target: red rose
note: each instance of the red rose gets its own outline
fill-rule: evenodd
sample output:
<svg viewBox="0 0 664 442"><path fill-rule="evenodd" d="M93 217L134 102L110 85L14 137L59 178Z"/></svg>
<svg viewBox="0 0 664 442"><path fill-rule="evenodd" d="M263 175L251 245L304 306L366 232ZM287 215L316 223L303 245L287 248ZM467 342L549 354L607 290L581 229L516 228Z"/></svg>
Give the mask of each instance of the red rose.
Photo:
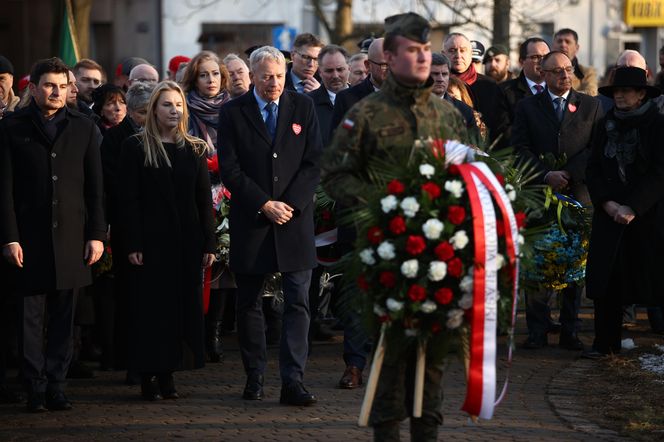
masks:
<svg viewBox="0 0 664 442"><path fill-rule="evenodd" d="M426 248L426 242L423 236L416 235L409 235L406 244L406 251L411 255L415 256L421 254Z"/></svg>
<svg viewBox="0 0 664 442"><path fill-rule="evenodd" d="M505 185L505 180L503 176L504 175L499 174L495 174L495 176L501 185L502 186L504 187Z"/></svg>
<svg viewBox="0 0 664 442"><path fill-rule="evenodd" d="M405 187L403 183L396 179L394 179L388 183L387 188L388 193L391 194L397 195L402 193L405 191Z"/></svg>
<svg viewBox="0 0 664 442"><path fill-rule="evenodd" d="M446 261L454 257L454 250L452 246L449 242L441 242L434 250L435 254L440 261Z"/></svg>
<svg viewBox="0 0 664 442"><path fill-rule="evenodd" d="M380 316L379 317L378 319L380 323L384 323L389 321L390 319L389 315L385 314Z"/></svg>
<svg viewBox="0 0 664 442"><path fill-rule="evenodd" d="M523 212L517 212L515 215L516 221L519 228L525 227L526 223L526 219L527 217L525 213Z"/></svg>
<svg viewBox="0 0 664 442"><path fill-rule="evenodd" d="M394 273L392 272L386 271L382 271L379 277L379 283L385 287L388 288L393 288L396 284L396 277Z"/></svg>
<svg viewBox="0 0 664 442"><path fill-rule="evenodd" d="M396 215L389 223L389 228L390 232L396 235L398 235L405 232L406 230L406 226L405 221L403 217L399 215Z"/></svg>
<svg viewBox="0 0 664 442"><path fill-rule="evenodd" d="M504 236L505 232L505 229L504 224L500 221L498 221L496 227L497 234L500 238L500 236Z"/></svg>
<svg viewBox="0 0 664 442"><path fill-rule="evenodd" d="M449 276L457 278L460 277L463 269L463 265L461 260L457 257L455 257L447 262L447 273Z"/></svg>
<svg viewBox="0 0 664 442"><path fill-rule="evenodd" d="M357 279L357 284L361 291L366 292L368 291L369 287L369 285L366 279L364 274L361 274Z"/></svg>
<svg viewBox="0 0 664 442"><path fill-rule="evenodd" d="M444 158L445 152L445 140L441 139L435 139L432 143L432 148L433 154L435 158Z"/></svg>
<svg viewBox="0 0 664 442"><path fill-rule="evenodd" d="M421 188L428 196L430 200L432 200L438 198L441 194L441 187L436 184L432 182L427 182L421 186Z"/></svg>
<svg viewBox="0 0 664 442"><path fill-rule="evenodd" d="M444 287L437 290L434 295L435 299L438 303L442 305L446 305L450 303L451 302L453 298L453 294L452 290L446 287Z"/></svg>
<svg viewBox="0 0 664 442"><path fill-rule="evenodd" d="M436 334L440 332L442 328L439 322L434 322L431 326L431 332L434 334Z"/></svg>
<svg viewBox="0 0 664 442"><path fill-rule="evenodd" d="M447 217L450 222L455 225L459 225L465 220L466 216L466 211L464 207L456 205L453 205L448 207Z"/></svg>
<svg viewBox="0 0 664 442"><path fill-rule="evenodd" d="M219 172L219 168L218 157L219 156L215 155L211 158L207 158L207 165L208 171L215 174Z"/></svg>
<svg viewBox="0 0 664 442"><path fill-rule="evenodd" d="M375 226L368 229L367 236L368 240L373 244L379 244L383 241L384 237L382 230L378 227Z"/></svg>
<svg viewBox="0 0 664 442"><path fill-rule="evenodd" d="M458 175L460 174L459 169L457 165L451 164L447 169L448 173L451 175Z"/></svg>
<svg viewBox="0 0 664 442"><path fill-rule="evenodd" d="M321 219L327 221L328 221L331 219L332 215L332 213L328 210L326 209L321 212Z"/></svg>
<svg viewBox="0 0 664 442"><path fill-rule="evenodd" d="M424 301L426 298L426 289L420 285L414 284L409 289L407 293L407 295L413 302L417 302Z"/></svg>

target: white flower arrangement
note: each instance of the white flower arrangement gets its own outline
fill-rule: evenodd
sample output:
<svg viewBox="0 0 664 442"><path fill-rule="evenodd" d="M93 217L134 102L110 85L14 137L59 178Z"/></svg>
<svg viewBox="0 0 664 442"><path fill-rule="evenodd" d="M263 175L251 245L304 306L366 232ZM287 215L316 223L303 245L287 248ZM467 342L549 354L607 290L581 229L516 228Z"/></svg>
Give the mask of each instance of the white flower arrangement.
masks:
<svg viewBox="0 0 664 442"><path fill-rule="evenodd" d="M514 202L515 201L517 196L516 191L512 184L509 184L509 183L505 185L505 190L510 201Z"/></svg>
<svg viewBox="0 0 664 442"><path fill-rule="evenodd" d="M407 278L415 278L419 270L419 264L416 259L412 259L403 262L400 269L402 274Z"/></svg>
<svg viewBox="0 0 664 442"><path fill-rule="evenodd" d="M426 238L431 240L435 240L439 239L442 232L444 228L444 223L439 220L435 218L430 218L422 225L422 229L424 234Z"/></svg>
<svg viewBox="0 0 664 442"><path fill-rule="evenodd" d="M464 249L469 242L469 239L465 231L466 230L457 230L454 234L449 241L452 245L454 249L459 250Z"/></svg>
<svg viewBox="0 0 664 442"><path fill-rule="evenodd" d="M467 293L472 293L474 283L472 274L466 274L461 280L459 284L459 287L462 293L466 294Z"/></svg>
<svg viewBox="0 0 664 442"><path fill-rule="evenodd" d="M428 179L430 179L435 173L435 169L432 165L428 164L423 164L419 166L419 170L420 174L424 176Z"/></svg>
<svg viewBox="0 0 664 442"><path fill-rule="evenodd" d="M386 305L387 309L393 312L397 312L403 309L404 302L398 301L392 298L388 298L386 301Z"/></svg>
<svg viewBox="0 0 664 442"><path fill-rule="evenodd" d="M464 311L460 309L453 309L447 312L448 320L446 321L446 325L448 329L455 329L459 327L463 323Z"/></svg>
<svg viewBox="0 0 664 442"><path fill-rule="evenodd" d="M429 300L426 300L421 304L420 309L423 313L428 314L433 313L436 309L437 311L437 304Z"/></svg>
<svg viewBox="0 0 664 442"><path fill-rule="evenodd" d="M404 334L408 337L414 337L418 336L419 332L419 329L410 328L406 328L405 330L404 328Z"/></svg>
<svg viewBox="0 0 664 442"><path fill-rule="evenodd" d="M468 292L470 293L464 293L464 294L460 300L458 301L458 305L461 309L466 310L472 307L473 303L473 297L472 292Z"/></svg>
<svg viewBox="0 0 664 442"><path fill-rule="evenodd" d="M375 314L380 317L386 315L386 312L384 308L377 304L374 304L373 309L374 314Z"/></svg>
<svg viewBox="0 0 664 442"><path fill-rule="evenodd" d="M398 199L393 195L388 195L380 200L382 211L385 213L389 213L390 211L395 210L398 206Z"/></svg>
<svg viewBox="0 0 664 442"><path fill-rule="evenodd" d="M374 250L371 248L364 248L359 254L360 259L364 264L369 265L373 265L377 262L374 256Z"/></svg>
<svg viewBox="0 0 664 442"><path fill-rule="evenodd" d="M446 181L444 186L445 190L451 193L455 198L459 198L462 196L464 189L463 184L461 181L457 180L448 180L450 181Z"/></svg>
<svg viewBox="0 0 664 442"><path fill-rule="evenodd" d="M496 268L497 270L502 268L505 264L505 259L503 255L501 254L497 254L496 257Z"/></svg>
<svg viewBox="0 0 664 442"><path fill-rule="evenodd" d="M432 281L438 281L443 280L447 273L447 264L442 261L432 261L429 266L428 273L428 278Z"/></svg>
<svg viewBox="0 0 664 442"><path fill-rule="evenodd" d="M413 218L419 210L420 206L416 198L412 197L407 197L402 200L400 206L403 211L406 217Z"/></svg>
<svg viewBox="0 0 664 442"><path fill-rule="evenodd" d="M395 247L390 241L384 241L378 246L377 251L378 255L384 260L391 260L396 256L395 251Z"/></svg>

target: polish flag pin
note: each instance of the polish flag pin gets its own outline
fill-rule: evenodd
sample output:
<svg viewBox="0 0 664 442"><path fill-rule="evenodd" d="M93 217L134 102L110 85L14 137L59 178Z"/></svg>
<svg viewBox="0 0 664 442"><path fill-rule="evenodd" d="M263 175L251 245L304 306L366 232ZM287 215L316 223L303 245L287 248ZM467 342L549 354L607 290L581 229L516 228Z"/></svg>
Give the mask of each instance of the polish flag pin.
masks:
<svg viewBox="0 0 664 442"><path fill-rule="evenodd" d="M577 109L576 105L570 103L568 106L568 110L573 113L576 112Z"/></svg>
<svg viewBox="0 0 664 442"><path fill-rule="evenodd" d="M293 124L292 125L292 129L296 136L300 134L302 129L301 125L295 123Z"/></svg>

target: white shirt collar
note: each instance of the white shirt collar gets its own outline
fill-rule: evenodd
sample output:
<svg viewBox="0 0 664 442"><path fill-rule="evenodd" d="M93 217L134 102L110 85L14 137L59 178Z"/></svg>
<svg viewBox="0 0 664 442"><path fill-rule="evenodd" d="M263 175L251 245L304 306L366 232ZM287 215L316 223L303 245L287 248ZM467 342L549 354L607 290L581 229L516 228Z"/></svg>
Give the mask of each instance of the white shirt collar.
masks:
<svg viewBox="0 0 664 442"><path fill-rule="evenodd" d="M569 90L562 95L559 96L554 94L547 88L547 91L552 101L559 97L561 97L566 101L567 101L570 91L571 90Z"/></svg>
<svg viewBox="0 0 664 442"><path fill-rule="evenodd" d="M533 94L536 94L537 92L535 85L539 85L542 86L543 90L546 88L545 82L537 83L524 76L525 79L529 88Z"/></svg>
<svg viewBox="0 0 664 442"><path fill-rule="evenodd" d="M261 112L265 112L265 107L268 103L268 102L262 99L258 94L254 86L253 91L253 93L256 100L258 104L258 107ZM277 99L273 101L277 106L278 110L280 97L277 98Z"/></svg>

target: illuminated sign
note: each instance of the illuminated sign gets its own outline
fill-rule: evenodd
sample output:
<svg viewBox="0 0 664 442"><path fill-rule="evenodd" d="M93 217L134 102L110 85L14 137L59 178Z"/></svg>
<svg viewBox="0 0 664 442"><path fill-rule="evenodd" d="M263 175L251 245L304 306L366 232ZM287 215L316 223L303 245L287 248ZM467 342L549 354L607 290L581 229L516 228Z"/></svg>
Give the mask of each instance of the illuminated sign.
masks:
<svg viewBox="0 0 664 442"><path fill-rule="evenodd" d="M664 26L664 0L625 0L625 23L631 26L638 27L655 27Z"/></svg>

